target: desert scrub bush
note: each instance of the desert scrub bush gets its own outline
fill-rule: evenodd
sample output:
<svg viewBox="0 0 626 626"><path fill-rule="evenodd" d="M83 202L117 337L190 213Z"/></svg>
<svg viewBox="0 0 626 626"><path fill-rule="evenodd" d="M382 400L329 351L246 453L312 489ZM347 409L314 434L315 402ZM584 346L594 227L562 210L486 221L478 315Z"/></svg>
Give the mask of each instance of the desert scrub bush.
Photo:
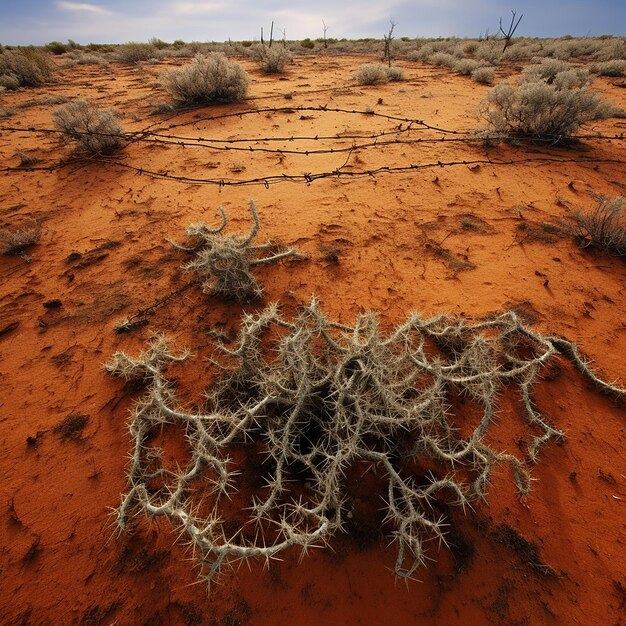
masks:
<svg viewBox="0 0 626 626"><path fill-rule="evenodd" d="M556 59L541 59L533 58L536 62L523 68L522 73L522 79L528 82L540 80L544 80L548 83L553 83L557 75L568 71L572 69L571 65L564 61ZM582 72L584 73L587 71L583 69Z"/></svg>
<svg viewBox="0 0 626 626"><path fill-rule="evenodd" d="M464 58L456 61L452 66L452 68L454 71L466 76L470 75L475 70L480 67L480 63L477 61L472 59Z"/></svg>
<svg viewBox="0 0 626 626"><path fill-rule="evenodd" d="M404 71L398 67L392 66L387 68L387 73L389 81L394 82L399 82L405 80Z"/></svg>
<svg viewBox="0 0 626 626"><path fill-rule="evenodd" d="M582 247L593 247L617 256L626 257L626 213L624 209L626 205L626 198L620 196L610 199L598 195L596 207L589 211L572 210L570 216L572 224L572 231L577 240Z"/></svg>
<svg viewBox="0 0 626 626"><path fill-rule="evenodd" d="M482 67L478 67L471 72L471 79L479 83L486 84L492 84L495 79L495 68L491 67L484 66Z"/></svg>
<svg viewBox="0 0 626 626"><path fill-rule="evenodd" d="M97 154L110 154L123 147L126 142L124 132L120 122L120 115L115 109L102 109L84 100L76 100L55 109L52 115L54 124L64 141L74 141L78 152Z"/></svg>
<svg viewBox="0 0 626 626"><path fill-rule="evenodd" d="M10 50L3 50L0 54L0 83L10 90L20 87L33 87L40 86L50 81L53 76L53 65L46 56L32 49L25 48Z"/></svg>
<svg viewBox="0 0 626 626"><path fill-rule="evenodd" d="M314 299L289 319L274 305L242 318L238 338L231 348L218 341L210 361L213 368L203 404L198 410L182 408L167 369L188 358L188 353L177 354L165 336L155 334L139 357L117 352L105 367L113 375L145 386L133 413L129 431L134 444L127 476L127 490L116 512L119 531L131 531L140 516L167 518L191 546L209 585L226 566L253 559L271 559L282 552L328 545L335 536L350 526L354 501L378 495L386 516L376 525L391 538L396 549L395 574L406 579L429 560L426 547L430 540L445 540L443 509L485 499L494 467L507 466L520 493L527 494L531 485L527 462L537 462L541 448L564 435L533 402L534 387L545 367L562 355L604 391L624 398L626 391L599 379L586 365L574 344L558 337L541 335L522 323L514 311L473 323L461 318L442 315L426 320L415 312L388 333L383 330L374 312L361 313L351 326L329 320ZM520 413L528 433L527 461L488 443L503 393L520 394ZM185 434L190 456L175 470L148 436L158 430L163 436ZM255 458L254 472L264 477L263 486L239 499L239 508L224 504L243 482L237 478L243 465L234 458ZM350 476L357 467L362 478L369 466L368 478L356 483ZM464 406L455 408L452 397L465 396ZM469 401L477 408L475 419L465 406Z"/></svg>
<svg viewBox="0 0 626 626"><path fill-rule="evenodd" d="M276 45L271 48L263 46L260 46L257 53L259 62L262 70L268 74L283 73L286 67L292 60L292 54L283 46Z"/></svg>
<svg viewBox="0 0 626 626"><path fill-rule="evenodd" d="M620 38L610 38L601 41L601 44L594 53L594 58L601 61L618 60L626 59L626 37Z"/></svg>
<svg viewBox="0 0 626 626"><path fill-rule="evenodd" d="M391 81L399 81L404 80L404 75L401 68L391 67L381 64L362 64L354 75L354 80L361 85L370 85L384 83Z"/></svg>
<svg viewBox="0 0 626 626"><path fill-rule="evenodd" d="M146 61L157 56L157 50L153 45L144 43L132 42L120 45L113 54L115 59L123 63L135 64L141 61Z"/></svg>
<svg viewBox="0 0 626 626"><path fill-rule="evenodd" d="M626 71L626 60L613 60L592 64L589 70L593 73L608 77L623 77Z"/></svg>
<svg viewBox="0 0 626 626"><path fill-rule="evenodd" d="M40 239L42 232L41 224L33 220L24 224L17 228L6 228L0 229L0 254L7 255L11 255L22 254L27 248L36 244Z"/></svg>
<svg viewBox="0 0 626 626"><path fill-rule="evenodd" d="M68 53L65 60L64 65L68 66L70 62L80 65L109 65L109 62L103 54L86 52L79 50L75 50Z"/></svg>
<svg viewBox="0 0 626 626"><path fill-rule="evenodd" d="M570 70L555 72L545 63L524 69L517 85L502 83L493 88L481 106L481 113L490 126L485 130L479 132L479 136L488 143L496 143L501 139L525 139L561 143L567 141L580 126L592 120L603 119L614 115L616 109L612 104L602 101L601 96L587 89L589 77L585 70Z"/></svg>
<svg viewBox="0 0 626 626"><path fill-rule="evenodd" d="M432 54L428 60L429 63L438 67L445 67L452 68L456 63L458 59L454 55L444 52L436 52Z"/></svg>
<svg viewBox="0 0 626 626"><path fill-rule="evenodd" d="M362 64L354 74L354 78L359 85L369 85L383 83L388 81L387 66L380 64Z"/></svg>
<svg viewBox="0 0 626 626"><path fill-rule="evenodd" d="M253 201L249 201L253 224L250 233L245 236L226 236L222 234L227 224L227 217L224 209L220 207L222 222L217 228L211 228L202 222L187 226L186 233L191 242L190 246L171 242L175 249L195 255L194 259L182 267L186 270L194 272L200 282L204 293L241 302L246 302L262 298L264 289L250 271L258 265L271 263L280 259L297 254L293 249L279 249L270 242L258 245L252 243L256 237L260 228L259 218ZM266 257L256 258L257 252L273 250L273 253Z"/></svg>
<svg viewBox="0 0 626 626"><path fill-rule="evenodd" d="M55 55L61 55L68 51L68 46L60 42L56 41L51 41L43 47L49 52Z"/></svg>
<svg viewBox="0 0 626 626"><path fill-rule="evenodd" d="M229 61L222 53L213 53L208 56L197 55L189 65L167 72L163 78L163 85L179 104L204 104L240 101L246 97L249 83L248 75L240 65Z"/></svg>

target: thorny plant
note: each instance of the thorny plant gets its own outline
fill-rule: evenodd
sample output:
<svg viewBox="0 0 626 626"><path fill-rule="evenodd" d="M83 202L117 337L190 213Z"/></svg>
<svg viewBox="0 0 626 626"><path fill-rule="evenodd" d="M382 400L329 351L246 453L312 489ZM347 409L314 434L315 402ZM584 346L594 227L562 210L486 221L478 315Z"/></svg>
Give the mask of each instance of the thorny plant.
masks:
<svg viewBox="0 0 626 626"><path fill-rule="evenodd" d="M128 490L116 512L119 532L129 530L140 515L168 517L197 554L206 581L210 584L225 566L256 558L269 560L288 548L299 548L304 556L310 548L328 544L350 518L350 494L346 471L358 463L368 463L385 478L386 519L382 527L390 529L397 548L395 573L407 579L426 561L425 543L430 539L444 540L444 522L432 505L435 497L463 507L476 498L485 498L493 467L502 463L510 465L519 492L526 494L531 481L526 463L512 454L495 450L485 440L496 413L499 398L507 387L519 390L526 422L533 432L528 448L528 461L535 462L541 447L562 434L536 409L531 392L543 369L558 353L568 358L583 374L605 391L624 397L626 391L600 380L582 359L575 345L558 337L541 335L523 324L514 311L475 324L444 315L424 320L415 312L389 334L383 334L374 312L359 315L353 328L329 321L314 299L289 322L274 303L256 315L244 315L236 346L230 349L219 343L213 362L219 372L218 381L207 391L207 405L197 412L182 409L166 373L169 365L186 359L188 354L175 355L167 338L156 334L138 358L118 351L106 367L111 374L146 384L145 394L136 404L130 427L134 447L128 475ZM253 504L244 522L223 521L224 497L233 494L236 465L229 455L238 447L250 452L260 447L264 450L263 472L267 484L253 496ZM185 468L174 472L164 466L163 453L150 442L158 428L183 427L191 456ZM482 410L482 416L465 437L457 427L463 418L452 410L451 394L466 393ZM211 505L194 503L208 483L215 495ZM435 469L428 480L417 479L408 466Z"/></svg>
<svg viewBox="0 0 626 626"><path fill-rule="evenodd" d="M262 264L268 264L283 258L297 255L294 249L279 250L267 257L255 258L257 252L277 248L272 242L258 245L251 245L259 232L260 224L254 201L250 201L250 209L254 225L247 236L226 236L222 234L227 224L227 217L223 207L220 207L222 222L219 227L213 229L203 223L192 224L187 227L186 234L193 242L190 246L170 242L175 249L190 253L195 253L195 258L184 266L185 270L195 272L201 282L203 292L208 294L244 302L259 299L263 296L263 288L251 273L252 268Z"/></svg>

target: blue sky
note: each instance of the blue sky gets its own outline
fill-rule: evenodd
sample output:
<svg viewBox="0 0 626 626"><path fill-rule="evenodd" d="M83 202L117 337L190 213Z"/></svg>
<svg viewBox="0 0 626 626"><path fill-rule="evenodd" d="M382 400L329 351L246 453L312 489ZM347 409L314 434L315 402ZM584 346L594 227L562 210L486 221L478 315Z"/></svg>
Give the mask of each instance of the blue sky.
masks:
<svg viewBox="0 0 626 626"><path fill-rule="evenodd" d="M304 2L294 0L114 0L0 0L0 43L12 45L45 43L51 41L72 39L80 43L142 41L155 37L170 41L177 39L205 41L256 39L262 25L267 35L272 19L278 34L285 28L288 39L316 38L322 36L322 19L328 24L328 37L380 37L387 30L390 18L397 23L395 36L424 37L450 36L475 37L487 28L493 33L497 31L499 18L509 19L511 8L525 15L516 35L547 37L569 34L576 36L609 34L626 36L626 0L342 0L308 0Z"/></svg>

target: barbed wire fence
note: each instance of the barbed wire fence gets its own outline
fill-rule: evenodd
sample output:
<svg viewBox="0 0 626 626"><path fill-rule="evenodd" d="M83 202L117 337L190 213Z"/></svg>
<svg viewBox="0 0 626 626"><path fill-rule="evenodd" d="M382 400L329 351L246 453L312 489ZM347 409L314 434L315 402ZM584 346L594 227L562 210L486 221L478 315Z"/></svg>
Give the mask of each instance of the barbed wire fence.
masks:
<svg viewBox="0 0 626 626"><path fill-rule="evenodd" d="M282 156L346 155L337 166L328 170L272 173L247 178L218 176L208 177L183 175L132 163L120 153L110 155L92 154L75 155L51 164L0 168L0 172L51 171L72 166L79 168L94 162L108 164L130 170L137 174L186 184L213 185L220 187L262 185L266 187L281 182L303 182L307 184L327 178L359 178L437 168L485 165L494 167L511 165L568 163L579 164L626 164L623 159L553 155L500 159L491 157L447 160L438 159L420 162L408 162L355 170L350 158L357 153L396 146L434 145L452 143L479 146L483 140L472 130L456 130L433 125L421 119L390 115L374 111L321 106L292 106L288 107L264 107L210 116L204 116L168 124L175 116L155 122L140 130L124 133L124 139L130 144L146 144L167 147L172 146L221 153L262 154ZM280 114L329 113L372 118L393 123L392 127L372 132L319 135L291 135L224 138L204 136L203 130L197 136L172 132L183 127L257 115ZM45 136L62 136L61 131L51 128L21 128L17 126L1 126L0 133L33 133ZM624 133L612 134L582 133L568 138L574 142L589 140L598 141L623 141L626 137ZM532 139L533 143L550 147L563 140L561 135L546 135ZM320 147L297 147L305 142L324 145ZM500 139L520 141L519 137L500 136ZM280 148L271 146L281 142Z"/></svg>

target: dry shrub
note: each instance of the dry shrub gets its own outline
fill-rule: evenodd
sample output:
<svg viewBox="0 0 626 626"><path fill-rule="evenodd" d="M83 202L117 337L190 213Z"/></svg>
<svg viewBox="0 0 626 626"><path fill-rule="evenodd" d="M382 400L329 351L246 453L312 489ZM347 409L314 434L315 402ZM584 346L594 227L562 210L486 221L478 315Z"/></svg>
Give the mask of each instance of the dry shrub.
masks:
<svg viewBox="0 0 626 626"><path fill-rule="evenodd" d="M120 114L113 109L102 109L84 100L77 100L57 108L52 115L55 127L60 133L63 140L76 142L77 151L94 154L109 154L126 145L124 132L120 123Z"/></svg>
<svg viewBox="0 0 626 626"><path fill-rule="evenodd" d="M134 42L129 42L118 47L115 52L114 58L123 63L130 63L135 64L141 61L146 61L157 56L157 50L155 46L149 44Z"/></svg>
<svg viewBox="0 0 626 626"><path fill-rule="evenodd" d="M20 48L13 50L3 50L0 54L0 85L8 89L15 89L19 87L34 87L44 85L53 78L53 65L46 56L30 48Z"/></svg>
<svg viewBox="0 0 626 626"><path fill-rule="evenodd" d="M362 64L354 75L354 80L361 85L370 85L384 83L391 81L399 81L404 80L404 75L401 68L391 67L381 64Z"/></svg>
<svg viewBox="0 0 626 626"><path fill-rule="evenodd" d="M224 102L235 102L244 99L247 94L249 79L244 69L238 64L230 61L221 53L213 53L207 56L197 55L189 65L167 72L163 78L163 85L180 104L206 104Z"/></svg>
<svg viewBox="0 0 626 626"><path fill-rule="evenodd" d="M18 158L20 162L20 167L26 168L30 167L34 165L40 161L40 159L32 154L23 151L18 149L14 153L14 157Z"/></svg>
<svg viewBox="0 0 626 626"><path fill-rule="evenodd" d="M584 212L580 211L571 211L572 229L574 234L582 247L594 247L613 255L626 257L626 216L624 210L626 203L626 198L620 196L610 199L599 195L597 205L593 210Z"/></svg>
<svg viewBox="0 0 626 626"><path fill-rule="evenodd" d="M531 483L526 460L488 443L503 393L516 392L528 434L527 460L535 463L542 447L563 435L535 406L532 393L542 371L561 355L569 359L584 375L608 393L625 398L626 391L602 381L586 366L575 345L559 337L541 335L522 323L514 311L477 323L442 315L427 320L414 313L386 334L373 311L358 316L352 327L329 320L314 299L290 319L282 315L275 304L242 319L238 340L231 349L217 342L206 400L199 410L182 408L166 370L187 358L187 353L177 355L166 338L157 334L137 358L118 351L105 367L113 375L145 385L146 391L136 405L129 428L134 445L127 477L127 490L116 513L119 531L131 530L140 516L167 518L191 546L209 585L224 568L245 560L276 558L284 550L300 550L304 557L310 548L325 546L349 525L354 502L376 498L385 511L385 520L368 520L391 538L396 548L395 574L408 579L429 560L426 547L430 540L444 542L445 520L440 513L447 506L464 506L486 497L493 468L507 465L520 493L527 494ZM190 457L175 470L148 436L156 431L186 434ZM239 507L223 503L237 491L239 473L263 477L253 493L239 492ZM461 408L454 410L452 399L460 394L466 398ZM476 418L469 423L468 401L477 408ZM354 468L371 479L354 482ZM254 459L243 473L240 458Z"/></svg>
<svg viewBox="0 0 626 626"><path fill-rule="evenodd" d="M270 242L259 245L251 245L261 228L254 202L250 201L250 209L253 220L253 226L248 236L226 236L222 234L227 224L227 218L224 209L220 207L222 222L219 227L212 229L203 223L192 224L187 227L186 234L193 241L189 246L170 242L178 250L195 254L195 258L184 266L185 270L195 272L201 283L203 292L230 300L245 302L263 298L263 288L252 274L251 269L260 264L267 264L296 253L292 249L278 250L266 257L256 258L257 252L276 247Z"/></svg>
<svg viewBox="0 0 626 626"><path fill-rule="evenodd" d="M611 104L603 101L598 93L588 90L589 74L584 70L572 70L558 71L560 66L555 66L552 61L524 69L517 85L503 82L492 89L481 107L481 113L489 124L489 128L480 133L481 138L496 142L502 139L522 139L545 141L556 143L564 142L586 122L609 117L615 113L615 107Z"/></svg>
<svg viewBox="0 0 626 626"><path fill-rule="evenodd" d="M558 73L566 71L573 67L565 61L556 59L536 57L532 57L531 64L522 69L522 74L526 76L531 80L536 80L540 78L551 82Z"/></svg>
<svg viewBox="0 0 626 626"><path fill-rule="evenodd" d="M484 84L492 84L495 79L495 67L479 67L475 69L471 72L471 78L475 81Z"/></svg>
<svg viewBox="0 0 626 626"><path fill-rule="evenodd" d="M428 62L438 67L445 67L452 68L457 63L458 59L454 55L444 52L435 52L428 60Z"/></svg>
<svg viewBox="0 0 626 626"><path fill-rule="evenodd" d="M18 228L12 229L0 229L0 254L9 255L21 254L29 247L36 244L40 239L42 231L41 225L37 222L33 220L24 224Z"/></svg>
<svg viewBox="0 0 626 626"><path fill-rule="evenodd" d="M452 67L454 71L466 76L471 75L474 70L479 69L480 63L472 59L463 58L456 61Z"/></svg>
<svg viewBox="0 0 626 626"><path fill-rule="evenodd" d="M70 63L81 65L108 65L109 63L104 55L97 53L92 53L80 51L73 51L66 55L67 58L64 65L68 67Z"/></svg>
<svg viewBox="0 0 626 626"><path fill-rule="evenodd" d="M626 71L626 60L620 60L614 60L593 64L591 67L591 71L602 76L611 77L623 77Z"/></svg>
<svg viewBox="0 0 626 626"><path fill-rule="evenodd" d="M275 46L271 48L263 46L259 46L262 49L257 52L261 68L267 74L284 73L286 67L292 60L292 55L289 50L282 46Z"/></svg>
<svg viewBox="0 0 626 626"><path fill-rule="evenodd" d="M389 81L394 82L399 82L405 80L404 72L401 68L392 66L387 68L387 73Z"/></svg>

